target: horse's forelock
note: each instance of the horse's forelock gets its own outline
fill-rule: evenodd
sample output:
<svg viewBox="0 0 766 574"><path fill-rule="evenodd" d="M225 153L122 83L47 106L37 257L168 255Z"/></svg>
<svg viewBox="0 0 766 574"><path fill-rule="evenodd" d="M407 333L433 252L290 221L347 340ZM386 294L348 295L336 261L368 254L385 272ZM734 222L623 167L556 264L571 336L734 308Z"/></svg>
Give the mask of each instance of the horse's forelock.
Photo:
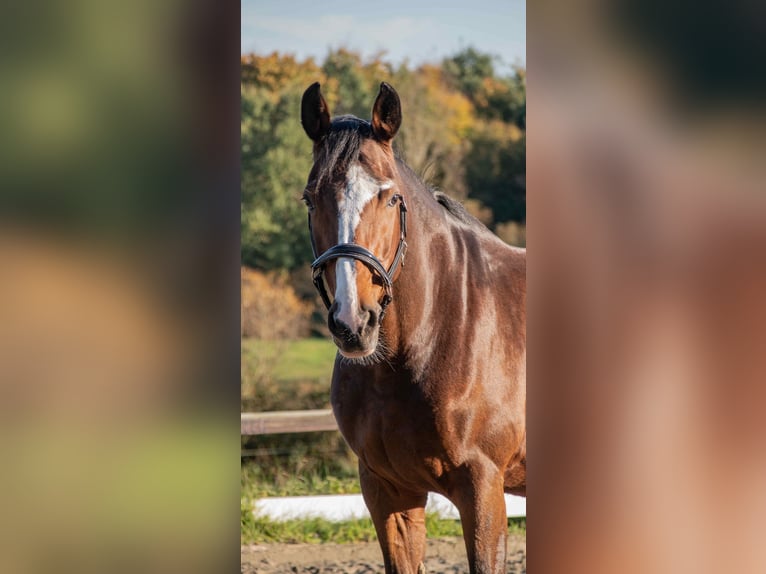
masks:
<svg viewBox="0 0 766 574"><path fill-rule="evenodd" d="M316 163L319 168L317 176L317 187L320 188L322 184L333 179L333 175L347 170L349 165L357 160L363 140L372 136L372 131L370 123L353 116L342 116L333 120L330 130L319 145L316 154Z"/></svg>

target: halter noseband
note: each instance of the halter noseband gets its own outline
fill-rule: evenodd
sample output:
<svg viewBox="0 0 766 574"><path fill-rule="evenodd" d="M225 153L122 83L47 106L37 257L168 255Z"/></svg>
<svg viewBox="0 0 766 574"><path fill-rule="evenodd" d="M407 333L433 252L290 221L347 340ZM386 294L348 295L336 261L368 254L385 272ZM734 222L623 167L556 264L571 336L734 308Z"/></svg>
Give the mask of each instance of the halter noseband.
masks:
<svg viewBox="0 0 766 574"><path fill-rule="evenodd" d="M392 289L393 285L393 277L399 265L404 266L404 258L407 246L406 239L406 217L407 209L404 199L401 195L397 194L391 199L399 202L400 220L400 236L393 262L387 270L378 258L367 249L354 243L337 244L318 256L309 212L308 223L313 254L315 259L311 266L312 270L313 282L328 311L332 304L324 284L323 275L325 266L329 261L343 257L355 259L363 263L381 278L384 287L385 293L380 303L381 307L380 317L382 321L386 308L393 299Z"/></svg>

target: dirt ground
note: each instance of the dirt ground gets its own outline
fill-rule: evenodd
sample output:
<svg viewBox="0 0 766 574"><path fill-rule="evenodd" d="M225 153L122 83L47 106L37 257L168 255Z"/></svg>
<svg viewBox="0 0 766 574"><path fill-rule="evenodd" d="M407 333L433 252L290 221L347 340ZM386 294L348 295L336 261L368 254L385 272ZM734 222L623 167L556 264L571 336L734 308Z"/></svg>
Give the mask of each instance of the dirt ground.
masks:
<svg viewBox="0 0 766 574"><path fill-rule="evenodd" d="M266 574L297 573L326 574L367 574L383 572L382 556L377 542L371 543L310 545L302 544L250 545L241 547L241 574ZM425 564L428 574L447 574L468 573L468 566L462 538L444 538L442 539L429 539ZM508 541L507 570L508 574L526 574L526 541L524 536L510 536Z"/></svg>

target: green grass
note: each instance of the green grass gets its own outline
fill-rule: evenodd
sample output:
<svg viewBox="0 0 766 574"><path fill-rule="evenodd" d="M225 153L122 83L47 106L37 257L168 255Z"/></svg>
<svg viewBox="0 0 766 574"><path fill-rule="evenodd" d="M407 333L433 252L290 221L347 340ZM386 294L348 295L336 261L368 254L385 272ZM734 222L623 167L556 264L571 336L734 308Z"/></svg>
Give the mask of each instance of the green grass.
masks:
<svg viewBox="0 0 766 574"><path fill-rule="evenodd" d="M242 339L242 355L243 361L252 361L260 359L277 358L270 376L281 382L286 382L300 380L314 380L325 377L330 377L337 349L331 340L319 338L310 338L288 341L280 341L249 339Z"/></svg>
<svg viewBox="0 0 766 574"><path fill-rule="evenodd" d="M243 503L241 509L242 515L241 544L273 543L337 543L370 542L378 539L371 519L361 519L342 522L333 522L318 518L278 522L266 518L254 516L249 505ZM462 537L463 533L460 521L440 519L437 515L427 514L426 519L427 538ZM508 519L508 530L511 535L526 535L526 519Z"/></svg>
<svg viewBox="0 0 766 574"><path fill-rule="evenodd" d="M360 489L356 461L352 454L342 452L329 457L320 453L307 454L307 447L299 447L293 450L287 459L258 460L251 459L241 464L241 498L253 500L260 498L267 497L360 493ZM337 434L334 446L340 446Z"/></svg>
<svg viewBox="0 0 766 574"><path fill-rule="evenodd" d="M291 341L285 350L281 360L274 370L274 375L278 380L285 381L310 379L314 380L326 377L329 381L331 375L337 349L333 342L326 339L315 338Z"/></svg>
<svg viewBox="0 0 766 574"><path fill-rule="evenodd" d="M363 519L341 522L333 522L323 519L294 520L278 522L255 516L243 504L242 509L242 544L259 543L333 543L370 542L378 539L371 519ZM459 521L439 519L436 515L427 515L426 520L427 536L431 538L462 536L462 528Z"/></svg>
<svg viewBox="0 0 766 574"><path fill-rule="evenodd" d="M327 339L312 338L292 341L271 341L248 339L242 339L242 363L241 368L242 410L257 412L279 410L292 410L325 408L329 407L329 387L337 347Z"/></svg>

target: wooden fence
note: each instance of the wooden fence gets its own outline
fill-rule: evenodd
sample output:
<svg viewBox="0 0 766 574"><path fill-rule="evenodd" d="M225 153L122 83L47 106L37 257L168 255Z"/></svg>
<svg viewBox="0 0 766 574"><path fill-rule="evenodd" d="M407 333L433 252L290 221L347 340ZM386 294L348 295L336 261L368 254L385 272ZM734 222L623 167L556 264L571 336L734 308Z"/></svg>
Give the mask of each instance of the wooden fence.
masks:
<svg viewBox="0 0 766 574"><path fill-rule="evenodd" d="M241 413L241 436L283 433L316 432L321 431L331 431L339 429L331 409L323 410L283 411L256 413Z"/></svg>

